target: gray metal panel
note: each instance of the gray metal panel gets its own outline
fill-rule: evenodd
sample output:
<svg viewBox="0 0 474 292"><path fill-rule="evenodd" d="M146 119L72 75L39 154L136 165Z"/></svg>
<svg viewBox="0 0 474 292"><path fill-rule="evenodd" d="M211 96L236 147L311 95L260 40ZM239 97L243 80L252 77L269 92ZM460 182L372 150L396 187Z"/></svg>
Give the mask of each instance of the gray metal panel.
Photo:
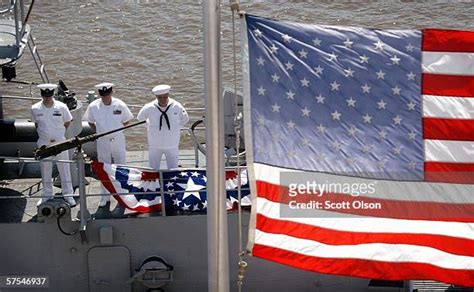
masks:
<svg viewBox="0 0 474 292"><path fill-rule="evenodd" d="M88 253L89 286L89 292L131 292L131 284L127 282L131 278L130 263L130 252L126 247L120 246L111 246L107 247L95 247L90 249Z"/></svg>
<svg viewBox="0 0 474 292"><path fill-rule="evenodd" d="M239 112L243 113L242 100L242 94L237 91L237 95L234 94L234 90L230 88L224 88L223 96L224 100L224 124L225 146L231 148L235 148L235 131L234 127L235 111L235 102L239 103ZM242 127L241 132L241 148L244 144L244 131Z"/></svg>
<svg viewBox="0 0 474 292"><path fill-rule="evenodd" d="M152 255L156 255L165 258L174 268L173 282L163 288L166 292L197 291L207 291L207 260L206 215L191 215L184 216L132 218L115 220L94 220L89 222L87 230L88 243L82 243L79 235L67 236L59 232L55 220L45 223L0 223L0 232L3 236L0 242L0 275L47 275L50 279L50 291L84 292L89 291L111 291L109 290L93 290L89 286L90 279L98 279L98 275L113 275L114 281L125 278L123 258L129 257L129 267L134 271L140 267L143 260ZM245 274L243 291L256 291L260 292L281 291L368 291L368 279L361 279L318 274L293 268L252 257L245 257L249 265ZM238 249L237 214L232 212L228 215L229 237L229 266L231 291L236 291ZM92 270L89 253L93 250L101 251L116 247L129 249L130 254L126 256L117 251L109 254L104 262L94 261L94 268L98 271ZM105 247L100 245L99 233L102 226L111 226L114 230L114 242L117 246ZM78 222L65 222L61 225L67 232L78 230ZM243 213L243 237L246 242L248 230L249 214ZM133 286L134 292L145 292L146 288L136 282ZM375 287L369 291L387 291L383 288ZM130 291L130 285L126 283L122 285Z"/></svg>

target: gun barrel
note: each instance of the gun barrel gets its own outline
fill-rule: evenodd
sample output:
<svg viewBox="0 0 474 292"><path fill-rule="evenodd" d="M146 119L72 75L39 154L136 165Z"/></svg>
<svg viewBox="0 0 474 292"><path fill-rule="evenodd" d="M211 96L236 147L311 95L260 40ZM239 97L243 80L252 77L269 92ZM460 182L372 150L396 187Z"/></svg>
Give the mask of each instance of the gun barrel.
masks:
<svg viewBox="0 0 474 292"><path fill-rule="evenodd" d="M80 144L80 138L76 137L77 138L72 138L65 141L54 144L47 146L43 146L34 150L34 155L36 159L41 159L56 155L64 151L74 148L75 148L82 144Z"/></svg>
<svg viewBox="0 0 474 292"><path fill-rule="evenodd" d="M94 140L110 134L127 129L144 123L147 121L138 121L140 122L133 123L120 128L115 129L110 131L98 134L95 134L89 136L93 136L95 135L95 139ZM89 137L84 137L86 138L90 137L88 136ZM89 142L88 140L87 142Z"/></svg>
<svg viewBox="0 0 474 292"><path fill-rule="evenodd" d="M34 155L36 159L41 159L56 155L66 150L79 147L84 144L88 142L94 141L104 136L129 128L145 123L147 121L141 121L119 128L115 129L111 131L99 134L92 134L82 138L77 136L62 142L47 146L43 146L34 150Z"/></svg>

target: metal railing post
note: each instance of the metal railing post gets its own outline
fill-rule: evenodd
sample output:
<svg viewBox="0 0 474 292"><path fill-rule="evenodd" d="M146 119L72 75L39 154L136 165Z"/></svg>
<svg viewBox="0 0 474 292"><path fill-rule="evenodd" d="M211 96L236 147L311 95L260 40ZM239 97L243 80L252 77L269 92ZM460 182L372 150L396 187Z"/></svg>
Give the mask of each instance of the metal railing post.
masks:
<svg viewBox="0 0 474 292"><path fill-rule="evenodd" d="M85 161L84 159L85 155L80 147L74 152L74 158L76 161L78 169L78 183L80 199L80 227L79 229L82 241L87 243L86 231L87 223L90 219L90 215L87 206L86 194L85 183Z"/></svg>
<svg viewBox="0 0 474 292"><path fill-rule="evenodd" d="M23 0L20 0L19 4L20 6L20 14L21 18L22 28L23 30L24 19L25 21L24 9Z"/></svg>
<svg viewBox="0 0 474 292"><path fill-rule="evenodd" d="M159 176L160 192L162 204L162 216L166 216L166 208L165 203L164 188L163 171L159 170L158 173Z"/></svg>
<svg viewBox="0 0 474 292"><path fill-rule="evenodd" d="M12 0L12 3L14 11L15 30L16 41L16 45L19 46L20 44L20 37L19 20L20 16L19 15L18 6L16 0Z"/></svg>

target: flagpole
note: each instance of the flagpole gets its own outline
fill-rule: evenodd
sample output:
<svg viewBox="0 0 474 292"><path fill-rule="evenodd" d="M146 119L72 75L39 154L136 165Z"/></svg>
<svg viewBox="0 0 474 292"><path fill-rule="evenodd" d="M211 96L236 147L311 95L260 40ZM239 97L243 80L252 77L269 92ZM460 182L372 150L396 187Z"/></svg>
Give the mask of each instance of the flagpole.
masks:
<svg viewBox="0 0 474 292"><path fill-rule="evenodd" d="M208 280L208 291L213 292L229 291L228 239L226 203L224 175L224 133L223 100L220 96L222 92L220 58L220 11L219 0L203 1L204 52L204 65L205 69L204 80L206 104L206 155L208 204L207 211Z"/></svg>

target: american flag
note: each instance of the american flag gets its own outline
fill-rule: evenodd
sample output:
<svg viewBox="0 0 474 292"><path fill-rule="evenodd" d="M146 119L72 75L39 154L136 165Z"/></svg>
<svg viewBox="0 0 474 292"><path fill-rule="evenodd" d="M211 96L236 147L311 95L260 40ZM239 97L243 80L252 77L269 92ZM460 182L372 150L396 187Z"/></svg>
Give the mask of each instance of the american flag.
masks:
<svg viewBox="0 0 474 292"><path fill-rule="evenodd" d="M92 168L103 185L128 212L133 212L146 213L156 211L161 211L162 206L160 189L160 177L158 172L131 167L116 165L93 161ZM187 212L207 212L207 198L206 185L207 179L205 170L191 169L182 169L163 172L164 197L167 214L174 214L178 211ZM237 172L233 170L226 170L226 185L227 209L231 210L236 207L238 202L237 186ZM240 170L241 176L241 206L249 206L251 202L249 196L250 193L247 178L247 174L245 168Z"/></svg>
<svg viewBox="0 0 474 292"><path fill-rule="evenodd" d="M248 247L254 256L317 272L390 280L429 279L474 287L474 32L447 30L382 30L351 27L322 26L276 21L246 14L246 32L243 42L249 47L244 64L244 98L248 169L254 204ZM294 183L300 184L316 182L327 187L341 185L337 191L330 190L319 196L309 192L309 185L289 196ZM307 210L294 210L297 203L312 203ZM373 192L360 189L363 184L373 186ZM360 202L371 204L368 208L357 207ZM360 188L354 196L354 185Z"/></svg>

